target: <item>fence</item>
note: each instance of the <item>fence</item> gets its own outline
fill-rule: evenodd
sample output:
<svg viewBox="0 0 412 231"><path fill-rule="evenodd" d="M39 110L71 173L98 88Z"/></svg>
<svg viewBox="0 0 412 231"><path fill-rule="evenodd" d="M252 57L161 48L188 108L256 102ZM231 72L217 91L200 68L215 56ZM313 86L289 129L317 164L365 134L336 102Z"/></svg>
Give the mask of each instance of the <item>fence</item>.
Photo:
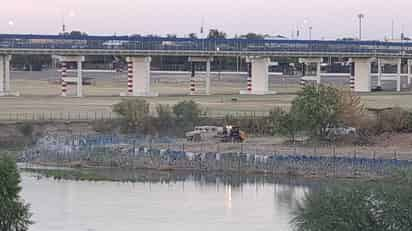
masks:
<svg viewBox="0 0 412 231"><path fill-rule="evenodd" d="M25 112L0 112L0 121L9 122L13 122L36 121L87 121L105 119L114 119L119 118L119 115L113 112L108 111L90 112L86 111L80 112L33 112L29 113Z"/></svg>
<svg viewBox="0 0 412 231"><path fill-rule="evenodd" d="M0 112L0 122L15 122L56 121L84 121L105 120L118 119L122 117L116 113L109 111L96 111L92 112L84 111L79 111L77 112ZM228 112L210 111L206 108L207 113L202 115L203 118L223 118L226 116L233 116L234 118L259 117L268 116L270 112Z"/></svg>
<svg viewBox="0 0 412 231"><path fill-rule="evenodd" d="M19 156L20 161L39 163L54 163L60 165L69 165L75 163L80 165L146 169L194 170L198 171L237 172L315 176L355 177L362 176L387 176L392 174L394 170L411 169L412 162L407 158L411 153L392 152L387 154L366 149L355 148L351 151L338 149L334 147L284 147L275 145L255 144L219 144L203 143L199 144L177 143L172 140L150 140L133 137L100 136L96 137L90 136L75 136L73 137L61 137L54 139L47 137L35 146L22 152Z"/></svg>

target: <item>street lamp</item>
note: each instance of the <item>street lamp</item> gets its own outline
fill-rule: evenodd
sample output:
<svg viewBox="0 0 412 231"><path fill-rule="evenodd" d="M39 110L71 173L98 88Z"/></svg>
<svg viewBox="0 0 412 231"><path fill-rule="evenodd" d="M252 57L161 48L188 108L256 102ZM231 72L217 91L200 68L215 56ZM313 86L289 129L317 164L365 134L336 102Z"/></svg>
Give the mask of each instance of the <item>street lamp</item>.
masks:
<svg viewBox="0 0 412 231"><path fill-rule="evenodd" d="M361 13L357 15L359 20L359 40L362 40L362 20L365 16L365 15Z"/></svg>

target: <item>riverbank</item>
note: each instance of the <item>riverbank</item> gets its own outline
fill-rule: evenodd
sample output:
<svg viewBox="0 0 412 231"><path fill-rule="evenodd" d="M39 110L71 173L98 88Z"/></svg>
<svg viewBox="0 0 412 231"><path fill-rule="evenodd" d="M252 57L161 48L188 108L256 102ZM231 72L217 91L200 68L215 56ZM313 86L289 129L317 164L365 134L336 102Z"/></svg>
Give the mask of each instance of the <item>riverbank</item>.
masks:
<svg viewBox="0 0 412 231"><path fill-rule="evenodd" d="M188 179L195 178L199 180L201 178L207 181L218 178L224 182L236 185L242 182L261 182L287 184L293 183L298 185L304 182L307 184L308 182L317 183L321 181L326 183L330 180L339 180L344 181L348 180L365 181L373 181L385 178L336 178L316 177L285 175L278 175L265 173L225 172L212 172L185 170L167 170L145 169L130 169L108 168L74 168L34 165L20 165L20 171L30 174L39 179L44 177L56 180L90 181L93 182L122 182L126 183L149 182L155 183L184 181Z"/></svg>

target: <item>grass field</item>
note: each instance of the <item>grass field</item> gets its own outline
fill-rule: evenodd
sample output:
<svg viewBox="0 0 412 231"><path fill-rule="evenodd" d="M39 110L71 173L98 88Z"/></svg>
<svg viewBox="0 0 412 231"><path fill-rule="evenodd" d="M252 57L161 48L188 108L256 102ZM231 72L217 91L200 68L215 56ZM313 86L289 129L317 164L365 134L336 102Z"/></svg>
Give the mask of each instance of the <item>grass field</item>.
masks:
<svg viewBox="0 0 412 231"><path fill-rule="evenodd" d="M20 92L21 97L0 97L0 120L6 120L15 117L14 114L27 114L28 119L32 113L39 114L45 114L45 117L56 117L70 113L74 117L80 117L111 116L111 106L121 100L120 93L126 91L126 79L121 77L99 79L95 85L84 86L84 98L68 97L60 97L60 85L49 82L50 76L38 79L27 76L19 78L14 78L11 83L13 91ZM257 96L239 95L239 91L246 88L246 80L238 78L225 79L221 80L214 78L212 82L212 96L188 96L189 79L184 76L174 78L162 78L152 84L152 91L160 93L160 97L146 98L152 105L161 104L167 104L172 105L183 100L193 100L199 103L213 116L218 116L230 113L266 113L275 106L288 107L300 88L298 84L298 78L285 81L271 80L270 89L276 91L276 95ZM377 108L400 106L412 110L412 92L405 91L400 93L388 92L361 94L362 99L366 107ZM69 95L74 95L75 86L69 86ZM202 89L200 81L197 86ZM232 101L234 97L238 101Z"/></svg>

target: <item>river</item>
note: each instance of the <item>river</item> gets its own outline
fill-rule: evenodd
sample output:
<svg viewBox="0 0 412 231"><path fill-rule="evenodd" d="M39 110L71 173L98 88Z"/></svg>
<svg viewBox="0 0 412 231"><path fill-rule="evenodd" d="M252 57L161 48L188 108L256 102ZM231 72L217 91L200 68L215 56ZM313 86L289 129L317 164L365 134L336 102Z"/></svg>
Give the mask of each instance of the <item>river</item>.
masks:
<svg viewBox="0 0 412 231"><path fill-rule="evenodd" d="M94 182L63 180L54 180L50 178L37 177L29 173L22 173L22 198L30 204L35 224L31 226L30 231L89 231L174 230L184 231L203 230L223 230L227 231L258 230L280 230L285 231L292 230L290 223L293 210L311 187L305 184L292 179L283 179L279 180L254 178L211 177L195 176L191 175L175 178L171 181L147 181L132 183L108 182Z"/></svg>

